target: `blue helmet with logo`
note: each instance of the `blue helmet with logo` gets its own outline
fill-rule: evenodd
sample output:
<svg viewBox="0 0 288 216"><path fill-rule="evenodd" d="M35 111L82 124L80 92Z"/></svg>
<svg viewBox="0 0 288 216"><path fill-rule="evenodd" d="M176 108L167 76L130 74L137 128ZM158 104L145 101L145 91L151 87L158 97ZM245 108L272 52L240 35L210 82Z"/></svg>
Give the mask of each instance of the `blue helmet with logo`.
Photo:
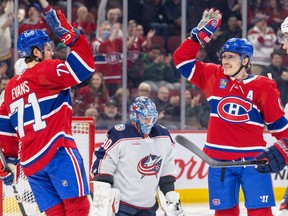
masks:
<svg viewBox="0 0 288 216"><path fill-rule="evenodd" d="M130 120L135 123L138 128L144 135L148 135L156 122L158 118L158 112L154 103L150 98L143 96L139 97L137 97L131 105L129 110L130 114Z"/></svg>
<svg viewBox="0 0 288 216"><path fill-rule="evenodd" d="M249 61L251 61L253 54L253 50L254 52L253 46L247 39L243 38L232 38L228 40L225 43L222 48L222 52L231 52L240 54L241 58L242 61L246 57L250 58L249 59Z"/></svg>
<svg viewBox="0 0 288 216"><path fill-rule="evenodd" d="M26 30L28 31L24 31L19 37L17 43L17 48L18 52L22 58L25 57L29 57L31 56L31 52L33 47L37 47L41 52L44 52L44 45L49 42L50 42L50 38L48 36L44 31L40 30Z"/></svg>

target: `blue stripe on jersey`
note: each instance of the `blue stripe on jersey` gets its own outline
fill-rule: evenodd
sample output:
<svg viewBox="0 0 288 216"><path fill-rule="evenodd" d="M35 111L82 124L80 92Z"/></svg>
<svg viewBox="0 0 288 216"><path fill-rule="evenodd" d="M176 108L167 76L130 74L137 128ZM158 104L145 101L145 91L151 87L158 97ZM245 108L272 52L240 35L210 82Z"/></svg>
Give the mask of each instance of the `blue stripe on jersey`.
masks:
<svg viewBox="0 0 288 216"><path fill-rule="evenodd" d="M8 133L12 134L11 133L16 135L16 132L12 124L11 123L10 119L5 116L4 118L4 116L0 116L0 133Z"/></svg>
<svg viewBox="0 0 288 216"><path fill-rule="evenodd" d="M100 62L106 62L106 59L104 55L95 55L94 57L94 61L95 63Z"/></svg>
<svg viewBox="0 0 288 216"><path fill-rule="evenodd" d="M94 70L93 71L89 70L90 68L85 67L85 63L82 59L78 59L81 57L77 58L73 52L73 54L71 53L67 58L66 60L70 66L73 70L75 74L81 82L87 79L91 74Z"/></svg>
<svg viewBox="0 0 288 216"><path fill-rule="evenodd" d="M58 95L55 95L55 97L51 96L47 97L47 99L43 98L45 99L41 101L38 100L41 112L41 115L42 117L47 115L51 113L56 110L63 105L63 101L68 102L69 105L72 106L71 104L70 89L64 89L66 90L62 90ZM34 112L32 106L27 106L29 107L25 107L24 114L24 124L30 121L31 121L32 124L34 121ZM16 128L18 124L18 117L17 119L18 112L14 112L11 116L10 118L12 123L14 126Z"/></svg>
<svg viewBox="0 0 288 216"><path fill-rule="evenodd" d="M48 146L45 145L46 149L40 149L42 150L38 152L42 154L37 154L33 156L36 157L32 160L26 163L25 162L21 163L21 166L24 168L28 167L33 164L37 162L44 156L47 154L55 142L61 138L64 138L68 140L73 140L73 138L66 136L64 136L66 135L62 133L60 134L53 139L55 140L50 140ZM41 151L44 150L43 152Z"/></svg>
<svg viewBox="0 0 288 216"><path fill-rule="evenodd" d="M277 130L279 130L285 127L286 125L287 127L288 122L287 124L287 119L283 116L276 121L271 124L268 125L267 123L267 126L268 130L272 132L272 131Z"/></svg>
<svg viewBox="0 0 288 216"><path fill-rule="evenodd" d="M234 148L236 149L219 148L221 147L220 145L218 149L218 147L214 147L206 145L205 144L204 148L218 151L225 152L234 152L239 153L246 152L244 153L258 152L262 152L263 150L263 148L255 149L253 149L249 150L245 148L246 149L241 150L241 148L237 147Z"/></svg>
<svg viewBox="0 0 288 216"><path fill-rule="evenodd" d="M180 73L186 78L188 78L190 75L192 70L195 65L196 60L189 62L183 65L178 68L177 68Z"/></svg>

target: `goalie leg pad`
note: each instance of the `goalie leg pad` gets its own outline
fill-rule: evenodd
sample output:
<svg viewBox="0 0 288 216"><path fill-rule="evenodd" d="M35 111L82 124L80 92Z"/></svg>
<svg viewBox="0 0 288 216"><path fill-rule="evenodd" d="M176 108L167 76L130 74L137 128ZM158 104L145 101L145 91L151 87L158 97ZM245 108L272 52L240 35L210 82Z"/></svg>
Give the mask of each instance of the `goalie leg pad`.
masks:
<svg viewBox="0 0 288 216"><path fill-rule="evenodd" d="M91 207L91 211L94 211L93 215L96 216L104 215L111 216L118 212L119 208L120 200L120 192L117 188L112 188L110 184L105 182L96 181L92 181L94 191L93 194L93 199Z"/></svg>

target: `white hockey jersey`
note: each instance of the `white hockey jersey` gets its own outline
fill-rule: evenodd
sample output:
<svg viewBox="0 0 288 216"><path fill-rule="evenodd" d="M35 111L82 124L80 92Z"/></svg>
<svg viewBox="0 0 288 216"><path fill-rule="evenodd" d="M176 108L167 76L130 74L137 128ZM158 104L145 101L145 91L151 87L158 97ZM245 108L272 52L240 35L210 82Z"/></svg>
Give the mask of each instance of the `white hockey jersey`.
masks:
<svg viewBox="0 0 288 216"><path fill-rule="evenodd" d="M95 176L104 174L112 175L114 182L113 187L120 190L121 203L138 208L149 208L153 206L156 201L155 197L160 178L161 177L170 175L175 177L176 173L174 158L174 153L175 145L167 129L160 125L154 125L148 138L143 138L132 125L133 124L129 123L116 125L107 132L107 137L101 148L93 153L96 157L92 167L92 171Z"/></svg>

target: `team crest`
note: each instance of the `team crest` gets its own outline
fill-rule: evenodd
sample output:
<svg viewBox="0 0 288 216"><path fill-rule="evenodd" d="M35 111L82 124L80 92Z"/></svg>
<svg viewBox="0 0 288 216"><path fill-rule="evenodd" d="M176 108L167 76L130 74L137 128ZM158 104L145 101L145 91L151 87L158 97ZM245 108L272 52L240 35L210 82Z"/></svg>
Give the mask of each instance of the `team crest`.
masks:
<svg viewBox="0 0 288 216"><path fill-rule="evenodd" d="M225 89L227 85L228 81L227 79L220 79L219 89L220 88L221 89Z"/></svg>
<svg viewBox="0 0 288 216"><path fill-rule="evenodd" d="M125 124L118 124L113 127L118 131L123 131L125 128Z"/></svg>
<svg viewBox="0 0 288 216"><path fill-rule="evenodd" d="M161 156L153 155L151 154L147 156L140 160L138 164L137 169L140 174L142 174L142 178L145 176L149 176L156 175L158 174L161 167L162 161L162 160Z"/></svg>

